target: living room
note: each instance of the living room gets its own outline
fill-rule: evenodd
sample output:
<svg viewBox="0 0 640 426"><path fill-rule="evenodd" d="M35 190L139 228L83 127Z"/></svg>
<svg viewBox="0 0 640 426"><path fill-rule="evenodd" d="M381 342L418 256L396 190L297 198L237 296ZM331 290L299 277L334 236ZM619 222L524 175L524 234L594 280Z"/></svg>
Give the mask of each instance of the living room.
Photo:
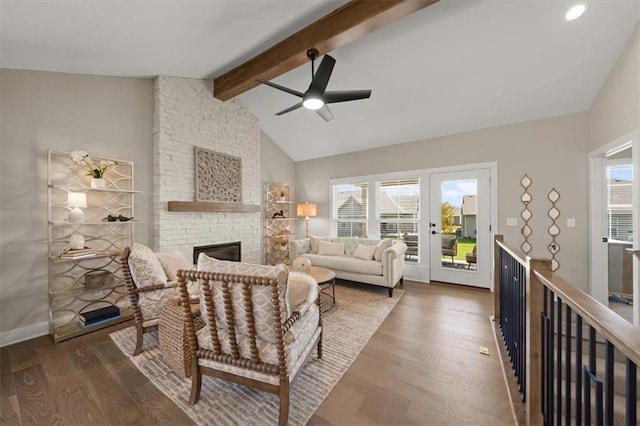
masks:
<svg viewBox="0 0 640 426"><path fill-rule="evenodd" d="M264 214L259 212L221 213L169 212L166 207L169 201L194 201L194 150L196 146L242 158L242 204L263 206L264 186L271 181L291 184L296 200L317 203L320 214L309 223L311 234L328 236L331 231L331 179L346 178L483 163L497 163L497 233L503 234L507 242L518 247L522 241L520 227L506 227L507 218L520 218L522 188L520 182L525 173L533 179L532 196L536 199L532 256L547 256L547 193L554 187L561 193L562 218L575 218L576 227L561 229L561 276L583 290L589 290L588 153L640 128L638 61L640 34L637 14L620 25L614 19L608 24L624 28L625 39L612 50L606 73L600 76L596 89L581 110L540 111L534 120L525 117L508 122L413 138L330 155L302 154L308 143L297 133L300 145L293 154L285 151L248 106L272 88L263 87L237 99L222 102L214 98L212 79L173 77L170 72L159 75L152 68L137 73L151 78L112 76L77 71L70 67L66 72L54 72L52 67L31 65L26 49L22 64L3 62L0 71L0 108L2 119L2 237L0 319L0 343L4 345L48 334L47 153L49 149L65 151L83 150L95 155L132 161L135 165L136 212L135 240L158 251L177 250L189 253L194 246L241 240L243 262L264 263L263 235ZM80 62L100 61L98 48L83 53L69 52L68 56L80 55ZM281 107L281 97L275 102L264 97L262 108L272 114ZM336 56L340 59L334 73L338 76L349 55ZM318 126L330 125L306 110L294 114L308 113ZM297 235L305 235L304 222L297 222ZM487 103L500 102L500 88ZM626 2L629 10L637 12L637 2ZM348 106L360 109L366 100ZM336 122L344 111L336 108ZM304 78L308 80L308 65L304 66ZM544 53L538 53L537 60L545 60ZM531 98L521 103L536 103ZM599 10L594 4L589 12Z"/></svg>

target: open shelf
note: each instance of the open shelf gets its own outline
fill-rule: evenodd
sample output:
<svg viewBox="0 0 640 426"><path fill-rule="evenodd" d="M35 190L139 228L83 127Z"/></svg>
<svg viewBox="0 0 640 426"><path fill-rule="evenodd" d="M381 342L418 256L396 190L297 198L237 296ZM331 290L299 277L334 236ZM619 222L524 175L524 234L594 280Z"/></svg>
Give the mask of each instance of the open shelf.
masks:
<svg viewBox="0 0 640 426"><path fill-rule="evenodd" d="M74 320L71 322L62 326L53 327L52 332L52 336L55 343L70 339L84 334L91 331L95 331L101 329L126 321L134 317L131 308L121 309L121 315L118 317L103 321L96 324L83 327L78 324L78 320Z"/></svg>

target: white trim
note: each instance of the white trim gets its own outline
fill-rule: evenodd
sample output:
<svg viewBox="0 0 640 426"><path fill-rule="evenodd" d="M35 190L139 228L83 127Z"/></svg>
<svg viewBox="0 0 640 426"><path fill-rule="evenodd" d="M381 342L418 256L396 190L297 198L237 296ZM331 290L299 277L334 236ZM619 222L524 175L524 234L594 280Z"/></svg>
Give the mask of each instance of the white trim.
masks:
<svg viewBox="0 0 640 426"><path fill-rule="evenodd" d="M34 338L49 334L49 323L46 321L7 331L0 333L0 347L6 346Z"/></svg>
<svg viewBox="0 0 640 426"><path fill-rule="evenodd" d="M363 182L368 182L368 201L367 234L370 239L379 238L379 222L375 216L377 205L376 182L388 180L412 178L419 178L421 187L420 204L420 231L422 236L429 232L428 226L429 216L424 213L429 211L430 175L438 173L458 172L481 169L488 169L490 177L490 222L491 230L489 239L493 242L493 235L498 232L498 162L493 162L477 163L393 172L336 178L329 179L330 208L331 214L329 221L330 236L335 236L337 231L335 218L334 193L334 185ZM405 277L412 280L423 282L429 282L430 272L430 250L425 238L421 238L419 250L421 261L417 263L405 262ZM493 292L493 269L490 267L490 287Z"/></svg>
<svg viewBox="0 0 640 426"><path fill-rule="evenodd" d="M633 181L632 197L634 225L633 244L635 249L640 248L640 198L638 194L640 186L640 129L634 131L615 140L589 153L588 158L588 169L589 236L589 294L608 307L608 254L606 250L607 246L602 243L603 232L606 222L605 213L602 207L605 203L605 173L608 157L630 147L632 148ZM633 320L635 325L640 324L640 269L640 260L636 257L633 264L634 294Z"/></svg>

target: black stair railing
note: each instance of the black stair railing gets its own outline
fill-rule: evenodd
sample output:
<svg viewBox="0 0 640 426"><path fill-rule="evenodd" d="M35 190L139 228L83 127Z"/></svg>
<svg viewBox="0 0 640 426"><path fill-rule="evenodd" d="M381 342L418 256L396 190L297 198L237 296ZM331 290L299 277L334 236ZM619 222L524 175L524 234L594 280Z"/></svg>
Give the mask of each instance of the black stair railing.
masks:
<svg viewBox="0 0 640 426"><path fill-rule="evenodd" d="M500 317L498 318L503 339L522 397L522 401L526 400L526 386L525 361L526 353L525 326L526 314L525 310L526 298L526 267L518 258L511 255L507 250L499 248L500 289L499 293L500 303L502 307Z"/></svg>
<svg viewBox="0 0 640 426"><path fill-rule="evenodd" d="M506 350L510 357L523 397L527 424L562 425L608 425L621 424L638 425L638 385L637 366L640 361L640 330L579 289L551 272L549 261L532 259L506 246L499 235L495 238L495 317L501 327Z"/></svg>

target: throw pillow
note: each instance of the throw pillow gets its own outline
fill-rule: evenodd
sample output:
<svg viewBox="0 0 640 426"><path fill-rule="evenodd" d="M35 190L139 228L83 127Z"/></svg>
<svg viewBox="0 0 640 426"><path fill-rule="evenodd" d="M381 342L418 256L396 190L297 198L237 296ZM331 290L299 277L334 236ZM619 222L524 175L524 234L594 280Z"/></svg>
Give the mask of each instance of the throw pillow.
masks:
<svg viewBox="0 0 640 426"><path fill-rule="evenodd" d="M354 257L368 261L373 260L375 252L377 248L378 247L373 245L369 246L366 246L362 244L359 244L356 249L353 255Z"/></svg>
<svg viewBox="0 0 640 426"><path fill-rule="evenodd" d="M321 241L328 241L330 237L320 237L312 235L309 236L310 239L311 245L311 253L316 254L318 254L319 249L319 245Z"/></svg>
<svg viewBox="0 0 640 426"><path fill-rule="evenodd" d="M138 288L142 288L155 285L166 284L168 280L161 263L155 253L148 247L138 243L134 243L129 256L128 261L132 277Z"/></svg>
<svg viewBox="0 0 640 426"><path fill-rule="evenodd" d="M374 258L377 262L382 260L382 253L388 248L392 246L392 240L388 239L383 239L377 244L376 249L374 254Z"/></svg>
<svg viewBox="0 0 640 426"><path fill-rule="evenodd" d="M345 249L345 243L333 243L325 241L320 241L319 244L318 254L322 255L339 256L344 255Z"/></svg>
<svg viewBox="0 0 640 426"><path fill-rule="evenodd" d="M193 269L192 263L181 251L172 251L168 252L163 252L155 253L160 262L169 281L177 281L177 270L182 269L188 270Z"/></svg>

